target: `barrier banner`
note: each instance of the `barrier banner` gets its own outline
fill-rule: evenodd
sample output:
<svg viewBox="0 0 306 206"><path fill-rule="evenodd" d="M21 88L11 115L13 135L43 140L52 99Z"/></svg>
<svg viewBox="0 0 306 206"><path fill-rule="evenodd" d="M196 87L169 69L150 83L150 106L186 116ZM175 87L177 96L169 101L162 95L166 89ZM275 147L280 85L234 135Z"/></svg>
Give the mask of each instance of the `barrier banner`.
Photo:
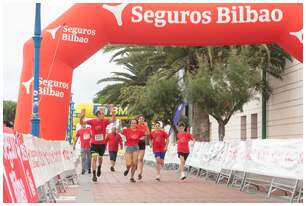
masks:
<svg viewBox="0 0 306 206"><path fill-rule="evenodd" d="M247 170L246 159L250 158L247 155L247 150L251 147L249 146L251 141L239 141L235 142L228 143L228 148L227 152L224 157L223 167L224 169L228 169L240 171L245 171Z"/></svg>
<svg viewBox="0 0 306 206"><path fill-rule="evenodd" d="M201 168L217 172L219 172L221 171L224 159L224 157L227 151L228 145L224 144L224 142L217 142L209 143L205 142L203 147L202 148L200 153L201 157L200 161L201 167Z"/></svg>
<svg viewBox="0 0 306 206"><path fill-rule="evenodd" d="M252 141L248 148L246 149L245 164L248 172L259 173L265 175L287 178L299 179L303 179L303 149L302 147L303 143L303 139L293 140L283 140L279 141L271 139L268 139L264 141L258 140Z"/></svg>
<svg viewBox="0 0 306 206"><path fill-rule="evenodd" d="M219 172L223 169L242 171L258 174L284 178L303 179L303 139L289 139L285 140L279 139L269 139L265 140L259 140L237 141L228 143L224 142L197 142L195 143L187 160L186 165L212 171ZM179 164L179 160L177 157L176 146L169 146L168 150L165 157L165 163ZM149 158L150 152L146 150L145 160L154 161L154 156Z"/></svg>
<svg viewBox="0 0 306 206"><path fill-rule="evenodd" d="M31 135L25 135L24 140L25 138L25 144L29 152L30 159L30 163L33 171L33 174L37 187L43 185L52 178L57 175L67 170L71 170L75 168L74 162L75 160L72 146L68 142L62 141L47 141L43 139L39 138L32 137Z"/></svg>
<svg viewBox="0 0 306 206"><path fill-rule="evenodd" d="M3 186L3 198L4 202L38 202L38 195L34 179L30 165L29 160L29 156L28 151L23 142L23 138L21 134L11 134L3 133L3 163L4 167L3 178L4 183Z"/></svg>
<svg viewBox="0 0 306 206"><path fill-rule="evenodd" d="M205 151L201 149L203 148L205 143L203 142L195 142L195 143L191 152L190 153L189 157L187 158L186 165L191 166L197 168L201 168L201 162L202 152L204 152Z"/></svg>

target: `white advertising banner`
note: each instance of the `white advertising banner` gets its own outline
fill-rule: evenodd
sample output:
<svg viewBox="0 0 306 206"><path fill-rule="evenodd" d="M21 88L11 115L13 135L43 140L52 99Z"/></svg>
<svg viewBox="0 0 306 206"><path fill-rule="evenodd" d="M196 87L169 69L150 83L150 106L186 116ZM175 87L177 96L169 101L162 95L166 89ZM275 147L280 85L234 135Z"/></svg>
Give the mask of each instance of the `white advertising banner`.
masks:
<svg viewBox="0 0 306 206"><path fill-rule="evenodd" d="M224 157L227 151L228 145L223 142L214 142L212 143L204 142L204 146L202 148L201 153L201 157L200 162L201 166L200 168L209 170L217 172L219 172L221 171L224 160Z"/></svg>
<svg viewBox="0 0 306 206"><path fill-rule="evenodd" d="M251 141L251 145L247 148L246 155L246 167L248 172L257 173L265 175L280 177L289 178L303 179L303 143L302 139L292 140L284 140L280 141L271 139L263 140L257 140Z"/></svg>
<svg viewBox="0 0 306 206"><path fill-rule="evenodd" d="M28 150L30 163L35 181L37 187L42 185L57 175L67 170L74 169L74 160L75 160L72 146L68 142L62 141L47 141L43 139L37 138L30 135L24 135L24 143Z"/></svg>
<svg viewBox="0 0 306 206"><path fill-rule="evenodd" d="M195 143L187 160L186 165L207 170L211 170L219 173L222 169L226 169L250 172L252 173L286 178L303 179L303 139L289 139L285 140L279 139L267 139L265 140L257 140L239 141L227 143L223 142L197 142ZM174 163L179 164L179 159L177 158L176 145L169 146L169 147L165 157L165 163ZM145 157L146 160L155 161L152 151L147 149Z"/></svg>

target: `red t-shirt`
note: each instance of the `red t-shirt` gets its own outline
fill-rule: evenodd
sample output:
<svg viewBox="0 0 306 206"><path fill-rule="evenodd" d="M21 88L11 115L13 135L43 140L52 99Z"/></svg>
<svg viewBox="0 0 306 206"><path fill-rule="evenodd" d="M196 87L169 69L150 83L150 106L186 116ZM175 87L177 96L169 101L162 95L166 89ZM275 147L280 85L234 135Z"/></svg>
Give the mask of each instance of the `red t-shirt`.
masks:
<svg viewBox="0 0 306 206"><path fill-rule="evenodd" d="M189 153L189 143L188 145L189 140L192 140L193 138L191 134L186 132L179 132L177 135L178 139L177 144L177 150L178 152Z"/></svg>
<svg viewBox="0 0 306 206"><path fill-rule="evenodd" d="M137 130L133 130L130 128L126 128L128 129L123 129L123 133L126 138L126 143L124 143L128 146L134 146L138 145L139 141L139 140L143 135L144 137L144 132L140 130L136 129Z"/></svg>
<svg viewBox="0 0 306 206"><path fill-rule="evenodd" d="M143 139L145 138L145 134L147 130L147 126L143 124L138 124L137 127L137 129L141 131L142 133L143 131L144 136L140 138Z"/></svg>
<svg viewBox="0 0 306 206"><path fill-rule="evenodd" d="M153 152L165 152L166 140L168 139L168 135L165 131L161 130L154 130L156 131L152 131L150 136L153 142L152 144L153 146Z"/></svg>
<svg viewBox="0 0 306 206"><path fill-rule="evenodd" d="M119 143L122 147L122 141L121 136L117 133L113 134L115 133L111 133L107 134L106 140L108 144L108 151L113 151L111 152L115 151L114 152L118 151L118 149Z"/></svg>
<svg viewBox="0 0 306 206"><path fill-rule="evenodd" d="M85 123L91 126L91 130L92 134L91 143L94 144L106 144L105 137L106 139L106 128L109 123L110 125L110 120L108 119L99 120L97 119L91 119L93 120L89 120L85 121Z"/></svg>
<svg viewBox="0 0 306 206"><path fill-rule="evenodd" d="M76 137L80 137L81 147L82 148L89 148L90 146L91 130L90 128L82 128L78 130L76 134Z"/></svg>

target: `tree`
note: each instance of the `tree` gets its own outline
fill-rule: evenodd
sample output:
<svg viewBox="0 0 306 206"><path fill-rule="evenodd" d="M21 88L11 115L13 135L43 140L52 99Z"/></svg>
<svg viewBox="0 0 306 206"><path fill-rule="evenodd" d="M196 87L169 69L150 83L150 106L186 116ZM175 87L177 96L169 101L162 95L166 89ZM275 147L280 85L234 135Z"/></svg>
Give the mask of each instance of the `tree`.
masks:
<svg viewBox="0 0 306 206"><path fill-rule="evenodd" d="M219 132L219 140L222 141L225 135L225 127L234 112L242 109L244 104L250 100L255 95L255 87L257 83L261 79L260 72L250 70L246 62L241 61L237 56L232 56L229 60L228 64L224 65L219 65L219 67L215 67L213 72L210 70L208 65L203 62L200 63L200 70L195 78L190 80L187 90L188 97L192 102L196 102L206 111L217 120L219 127L218 134Z"/></svg>
<svg viewBox="0 0 306 206"><path fill-rule="evenodd" d="M13 101L8 100L4 100L3 103L3 121L8 122L9 122L13 123L15 118L16 108L17 103Z"/></svg>

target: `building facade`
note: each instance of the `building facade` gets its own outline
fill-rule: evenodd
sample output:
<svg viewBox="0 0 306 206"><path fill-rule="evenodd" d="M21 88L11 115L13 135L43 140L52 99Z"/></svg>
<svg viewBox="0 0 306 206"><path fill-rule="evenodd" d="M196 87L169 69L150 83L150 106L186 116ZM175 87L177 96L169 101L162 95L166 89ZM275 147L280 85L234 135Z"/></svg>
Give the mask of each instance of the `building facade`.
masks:
<svg viewBox="0 0 306 206"><path fill-rule="evenodd" d="M287 62L282 81L269 76L269 82L272 89L272 93L267 103L267 138L279 139L298 138L303 138L303 64L293 58L293 62ZM243 106L243 112L239 111L233 114L230 120L226 126L225 136L224 141L227 141L262 138L261 119L262 119L261 102L261 97L259 94L258 96ZM210 141L218 141L218 122L210 115Z"/></svg>

